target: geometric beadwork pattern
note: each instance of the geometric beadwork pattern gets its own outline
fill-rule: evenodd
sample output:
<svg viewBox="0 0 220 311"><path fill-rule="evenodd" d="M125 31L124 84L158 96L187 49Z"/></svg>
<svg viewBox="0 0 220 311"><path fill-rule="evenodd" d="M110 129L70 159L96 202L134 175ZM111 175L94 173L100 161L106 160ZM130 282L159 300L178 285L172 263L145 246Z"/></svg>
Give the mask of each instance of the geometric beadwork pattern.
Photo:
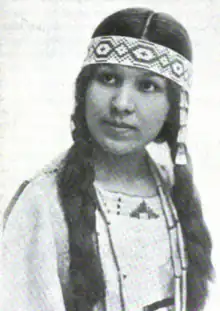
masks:
<svg viewBox="0 0 220 311"><path fill-rule="evenodd" d="M154 72L174 81L188 91L191 85L192 75L192 65L188 60L178 53L164 46L146 40L120 36L103 36L93 38L88 48L88 53L84 61L84 67L90 64L103 63L117 64L129 66L146 69Z"/></svg>

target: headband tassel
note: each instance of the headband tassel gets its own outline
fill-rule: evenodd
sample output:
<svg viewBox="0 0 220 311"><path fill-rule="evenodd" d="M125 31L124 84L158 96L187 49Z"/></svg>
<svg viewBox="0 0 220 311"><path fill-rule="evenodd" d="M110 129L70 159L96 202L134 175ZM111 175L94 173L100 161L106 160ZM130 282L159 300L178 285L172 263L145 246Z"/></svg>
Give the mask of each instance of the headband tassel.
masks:
<svg viewBox="0 0 220 311"><path fill-rule="evenodd" d="M175 164L178 165L185 165L188 163L187 158L186 149L187 131L188 111L189 104L188 95L186 91L182 90L181 93L181 97L179 107L180 105L179 113L180 125L179 130L177 136L177 147L175 160Z"/></svg>

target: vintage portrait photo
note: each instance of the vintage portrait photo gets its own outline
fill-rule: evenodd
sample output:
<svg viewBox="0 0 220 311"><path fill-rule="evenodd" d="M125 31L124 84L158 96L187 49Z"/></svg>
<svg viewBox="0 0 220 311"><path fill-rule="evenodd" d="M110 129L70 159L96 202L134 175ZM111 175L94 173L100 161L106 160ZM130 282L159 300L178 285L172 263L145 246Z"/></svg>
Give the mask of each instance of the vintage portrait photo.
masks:
<svg viewBox="0 0 220 311"><path fill-rule="evenodd" d="M216 0L147 0L71 0L8 0L0 3L1 15L0 86L1 90L0 113L0 211L1 224L0 311L218 311L220 303L218 277L220 273L219 219L220 141L220 102L218 89L220 84L220 3Z"/></svg>

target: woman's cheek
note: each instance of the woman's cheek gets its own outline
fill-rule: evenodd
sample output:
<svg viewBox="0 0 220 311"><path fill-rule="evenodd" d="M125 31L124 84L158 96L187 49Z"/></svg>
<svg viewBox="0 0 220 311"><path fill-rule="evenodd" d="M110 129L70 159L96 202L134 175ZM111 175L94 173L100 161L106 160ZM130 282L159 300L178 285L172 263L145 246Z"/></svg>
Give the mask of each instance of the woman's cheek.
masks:
<svg viewBox="0 0 220 311"><path fill-rule="evenodd" d="M155 140L159 133L164 123L164 120L159 118L152 117L148 117L141 120L140 125L140 127L142 139L147 144Z"/></svg>
<svg viewBox="0 0 220 311"><path fill-rule="evenodd" d="M99 111L103 111L106 109L107 109L110 99L109 100L110 95L109 94L103 87L99 86L94 86L88 93L88 100L87 104L90 104L94 110Z"/></svg>

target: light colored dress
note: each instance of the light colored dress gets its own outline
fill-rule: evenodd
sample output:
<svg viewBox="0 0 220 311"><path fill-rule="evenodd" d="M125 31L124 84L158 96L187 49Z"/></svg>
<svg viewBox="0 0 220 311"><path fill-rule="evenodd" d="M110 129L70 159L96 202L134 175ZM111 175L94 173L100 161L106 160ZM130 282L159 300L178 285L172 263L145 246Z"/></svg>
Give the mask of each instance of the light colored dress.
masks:
<svg viewBox="0 0 220 311"><path fill-rule="evenodd" d="M2 300L0 309L6 311L65 311L65 300L68 300L69 292L69 259L68 230L63 211L58 198L56 179L56 173L51 170L42 172L36 177L22 187L13 200L10 209L6 214L7 220L3 234L3 262L2 281L3 287ZM121 201L120 215L117 215L118 196L96 186L100 206L106 208L105 213L108 220L112 224L108 225L120 267L120 276L122 280L122 289L126 311L137 311L158 310L148 308L147 306L163 299L173 297L173 288L172 284L173 274L170 251L168 240L169 239L164 217L158 197L148 198L131 198L120 193ZM118 274L109 244L109 238L105 223L99 209L96 212L99 249L107 286L106 297L107 311L121 311L121 302L119 298L119 291ZM146 213L140 210L135 213L135 206L143 208L143 201L148 207ZM123 206L131 206L131 210L127 209L124 215ZM102 307L98 306L93 309L103 311ZM165 308L159 310L171 310Z"/></svg>

